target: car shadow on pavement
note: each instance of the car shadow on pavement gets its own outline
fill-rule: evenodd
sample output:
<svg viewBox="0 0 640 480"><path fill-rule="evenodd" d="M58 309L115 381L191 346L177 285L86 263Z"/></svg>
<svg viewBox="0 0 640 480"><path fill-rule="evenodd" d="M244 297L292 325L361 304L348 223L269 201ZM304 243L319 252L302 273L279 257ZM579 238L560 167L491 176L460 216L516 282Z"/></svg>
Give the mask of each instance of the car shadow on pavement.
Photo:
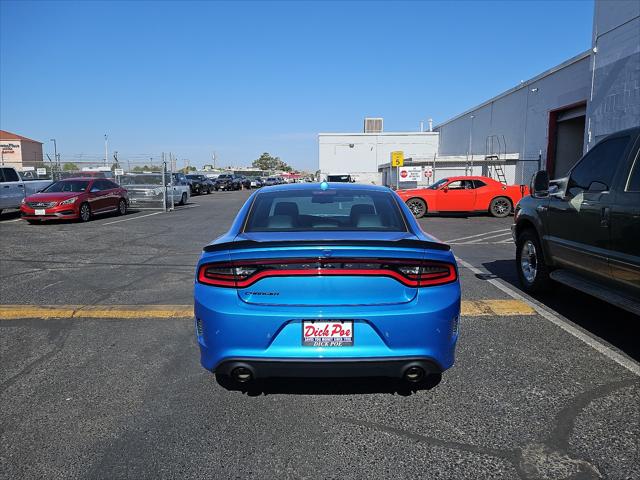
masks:
<svg viewBox="0 0 640 480"><path fill-rule="evenodd" d="M596 298L561 284L555 284L551 291L533 295L526 294L521 289L519 284L514 260L500 260L482 264L491 275L475 275L480 279L499 278L524 295L528 295L587 331L609 343L635 360L640 362L640 344L637 340L640 336L640 318L632 313L622 310Z"/></svg>
<svg viewBox="0 0 640 480"><path fill-rule="evenodd" d="M334 395L375 394L385 393L393 395L409 396L423 390L429 390L437 386L442 378L442 374L431 374L424 381L417 383L409 383L400 379L383 377L345 378L273 378L258 380L245 384L239 384L228 377L216 375L216 379L219 385L230 391L240 391L250 396L256 396L274 394L312 395Z"/></svg>

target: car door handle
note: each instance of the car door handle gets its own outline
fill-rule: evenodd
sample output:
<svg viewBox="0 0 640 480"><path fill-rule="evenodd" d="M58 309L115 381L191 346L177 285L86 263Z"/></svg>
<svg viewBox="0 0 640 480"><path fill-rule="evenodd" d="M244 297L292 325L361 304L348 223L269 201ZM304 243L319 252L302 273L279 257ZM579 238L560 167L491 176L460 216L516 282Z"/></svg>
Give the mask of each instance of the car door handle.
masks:
<svg viewBox="0 0 640 480"><path fill-rule="evenodd" d="M601 210L601 215L600 226L603 227L609 227L610 215L610 207L603 207Z"/></svg>

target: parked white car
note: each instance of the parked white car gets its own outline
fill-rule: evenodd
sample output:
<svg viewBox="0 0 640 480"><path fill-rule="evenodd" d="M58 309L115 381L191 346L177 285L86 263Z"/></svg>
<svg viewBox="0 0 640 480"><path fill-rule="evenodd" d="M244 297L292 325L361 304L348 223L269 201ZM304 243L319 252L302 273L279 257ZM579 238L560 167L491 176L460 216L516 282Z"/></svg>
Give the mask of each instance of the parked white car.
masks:
<svg viewBox="0 0 640 480"><path fill-rule="evenodd" d="M12 167L3 167L0 167L0 213L5 209L11 208L16 209L20 208L21 202L25 197L36 193L45 188L52 183L52 180L23 180L19 173Z"/></svg>
<svg viewBox="0 0 640 480"><path fill-rule="evenodd" d="M165 181L165 185L163 185L161 173L150 173L148 174L127 174L119 177L120 185L127 189L129 196L129 200L131 208L162 208L162 201L166 194L166 206L171 208L173 196L173 205L184 205L190 199L190 189L184 174L180 173L166 174Z"/></svg>

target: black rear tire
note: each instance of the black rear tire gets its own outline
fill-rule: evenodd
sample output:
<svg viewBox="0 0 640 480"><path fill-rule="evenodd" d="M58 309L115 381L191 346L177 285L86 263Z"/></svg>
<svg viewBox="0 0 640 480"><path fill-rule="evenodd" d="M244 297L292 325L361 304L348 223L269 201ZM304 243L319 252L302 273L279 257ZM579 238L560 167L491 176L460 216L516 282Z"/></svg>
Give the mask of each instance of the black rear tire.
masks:
<svg viewBox="0 0 640 480"><path fill-rule="evenodd" d="M498 218L502 218L506 217L511 214L513 208L510 200L506 197L497 197L492 200L490 204L489 211L491 215Z"/></svg>
<svg viewBox="0 0 640 480"><path fill-rule="evenodd" d="M529 293L537 293L547 290L551 284L551 280L549 276L550 269L546 263L541 245L538 236L535 231L529 228L525 230L518 236L516 244L516 267L520 284L525 291Z"/></svg>
<svg viewBox="0 0 640 480"><path fill-rule="evenodd" d="M412 198L406 201L406 206L410 209L415 218L422 218L427 212L427 205L425 201L419 198Z"/></svg>
<svg viewBox="0 0 640 480"><path fill-rule="evenodd" d="M186 204L187 200L187 193L183 191L180 202L179 201L178 205L182 206Z"/></svg>

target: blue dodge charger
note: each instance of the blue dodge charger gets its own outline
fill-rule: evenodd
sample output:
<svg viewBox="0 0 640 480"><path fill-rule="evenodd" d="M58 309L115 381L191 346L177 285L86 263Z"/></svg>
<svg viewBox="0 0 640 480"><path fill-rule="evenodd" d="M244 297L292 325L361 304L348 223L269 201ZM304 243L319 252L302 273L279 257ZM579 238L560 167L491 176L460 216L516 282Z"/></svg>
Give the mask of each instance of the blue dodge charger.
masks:
<svg viewBox="0 0 640 480"><path fill-rule="evenodd" d="M194 294L197 341L200 348L202 366L224 378L231 377L236 383L277 376L311 377L382 376L403 378L411 382L420 382L430 374L442 372L453 365L459 323L461 291L455 259L449 247L424 232L400 198L392 190L382 187L324 182L320 184L297 184L266 187L253 193L241 209L229 231L205 247L197 266Z"/></svg>

